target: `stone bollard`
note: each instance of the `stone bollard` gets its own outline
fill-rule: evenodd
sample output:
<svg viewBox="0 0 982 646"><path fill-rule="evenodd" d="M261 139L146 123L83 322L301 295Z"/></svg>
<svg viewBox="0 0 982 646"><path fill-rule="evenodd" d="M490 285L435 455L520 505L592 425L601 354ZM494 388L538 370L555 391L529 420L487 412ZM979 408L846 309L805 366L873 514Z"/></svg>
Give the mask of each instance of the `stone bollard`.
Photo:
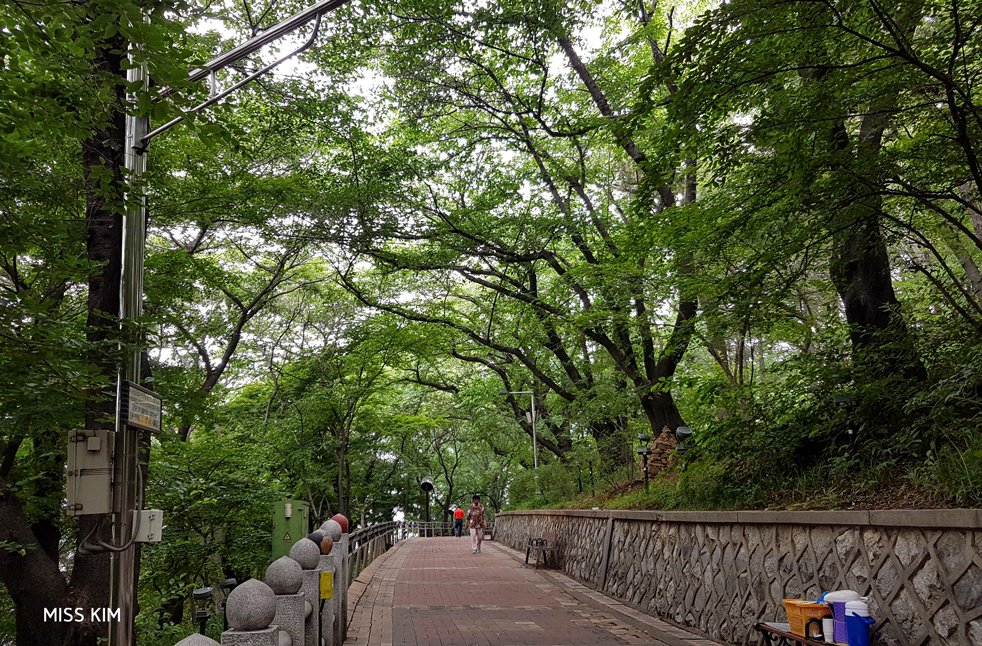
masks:
<svg viewBox="0 0 982 646"><path fill-rule="evenodd" d="M303 572L300 564L285 555L272 563L266 571L265 581L276 595L276 614L272 623L289 634L294 645L303 646L305 642L305 619L312 612L312 606L301 590L303 583Z"/></svg>
<svg viewBox="0 0 982 646"><path fill-rule="evenodd" d="M332 573L333 585L333 594L331 599L318 599L321 616L321 646L340 646L340 642L335 639L335 627L336 617L334 599L337 594L337 582L338 578L334 552L338 551L334 548L331 554L321 554L318 570L322 573Z"/></svg>
<svg viewBox="0 0 982 646"><path fill-rule="evenodd" d="M332 518L321 525L320 531L333 540L334 548L329 556L332 568L334 584L333 595L326 605L330 606L331 612L331 623L324 623L329 629L329 633L324 633L325 641L325 646L340 646L343 641L340 628L345 619L342 613L341 599L343 572L343 554L340 545L342 534L342 528L339 522Z"/></svg>
<svg viewBox="0 0 982 646"><path fill-rule="evenodd" d="M176 644L175 646L220 646L219 642L198 633L193 633Z"/></svg>
<svg viewBox="0 0 982 646"><path fill-rule="evenodd" d="M278 626L271 625L276 614L276 600L274 592L268 585L256 579L251 579L237 586L230 594L226 604L226 615L231 629L222 633L221 646L292 646L292 639L289 634L280 630Z"/></svg>
<svg viewBox="0 0 982 646"><path fill-rule="evenodd" d="M319 573L318 569L320 552L318 545L311 540L301 538L291 549L289 557L298 562L302 569L303 580L302 587L303 597L311 603L311 613L305 618L304 631L304 646L319 646Z"/></svg>
<svg viewBox="0 0 982 646"><path fill-rule="evenodd" d="M335 587L339 596L339 604L338 615L340 619L337 623L336 643L341 645L347 638L347 625L348 621L347 600L347 593L350 577L349 543L348 539L349 529L349 521L343 514L336 514L331 518L340 525L342 534L337 553L339 573L336 577L337 581Z"/></svg>

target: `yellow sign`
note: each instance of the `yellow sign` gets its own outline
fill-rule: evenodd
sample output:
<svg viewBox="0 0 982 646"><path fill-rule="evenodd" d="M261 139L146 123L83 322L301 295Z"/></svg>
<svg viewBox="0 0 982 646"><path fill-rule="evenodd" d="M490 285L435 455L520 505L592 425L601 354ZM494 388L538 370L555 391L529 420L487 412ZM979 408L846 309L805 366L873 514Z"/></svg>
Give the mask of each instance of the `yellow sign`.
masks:
<svg viewBox="0 0 982 646"><path fill-rule="evenodd" d="M291 540L291 538L288 532L284 537L283 541L287 541Z"/></svg>
<svg viewBox="0 0 982 646"><path fill-rule="evenodd" d="M333 572L322 572L320 575L320 599L333 599Z"/></svg>

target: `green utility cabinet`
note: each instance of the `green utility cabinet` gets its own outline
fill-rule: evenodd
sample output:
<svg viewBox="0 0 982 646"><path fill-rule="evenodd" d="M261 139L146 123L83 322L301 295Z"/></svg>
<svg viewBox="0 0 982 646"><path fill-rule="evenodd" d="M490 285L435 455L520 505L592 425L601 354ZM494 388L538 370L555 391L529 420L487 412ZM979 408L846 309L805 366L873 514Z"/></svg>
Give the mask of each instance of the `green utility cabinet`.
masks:
<svg viewBox="0 0 982 646"><path fill-rule="evenodd" d="M290 550L295 543L302 538L306 537L309 531L309 505L303 501L295 500L283 500L275 503L274 509L272 547L272 561L289 554Z"/></svg>

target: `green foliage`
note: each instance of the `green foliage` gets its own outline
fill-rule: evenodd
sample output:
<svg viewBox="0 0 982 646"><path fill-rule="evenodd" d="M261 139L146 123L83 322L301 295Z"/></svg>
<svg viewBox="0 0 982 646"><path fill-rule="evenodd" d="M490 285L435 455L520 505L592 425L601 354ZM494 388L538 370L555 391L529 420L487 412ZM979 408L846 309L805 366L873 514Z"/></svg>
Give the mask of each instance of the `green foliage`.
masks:
<svg viewBox="0 0 982 646"><path fill-rule="evenodd" d="M261 575L268 564L271 547L271 515L274 502L284 496L277 486L277 477L268 469L269 451L247 436L203 430L184 443L168 438L153 446L147 506L163 510L166 524L162 542L144 546L140 588L142 613L146 625L164 626L169 622L180 624L183 618L182 608L190 602L190 590L233 576L240 580Z"/></svg>
<svg viewBox="0 0 982 646"><path fill-rule="evenodd" d="M431 515L438 520L479 492L491 508L569 505L678 509L839 506L911 487L922 504L982 505L982 342L982 228L977 91L980 3L895 2L746 0L672 8L610 2L489 1L464 14L455 0L364 1L324 15L321 36L293 69L249 86L153 141L144 185L150 204L144 319L122 329L88 297L89 280L112 271L91 241L123 209L122 174L85 153L111 141L123 111L139 111L162 123L208 96L206 87L183 81L192 68L310 3L276 2L257 16L251 4L102 0L70 3L3 2L0 29L0 488L21 500L25 525L47 523L70 544L76 522L63 514L65 438L98 404L107 405L128 344L143 337L169 432L152 444L147 504L165 511L165 540L142 550L140 643L164 645L188 634L188 590L225 578L261 575L268 561L270 504L282 496L308 501L318 522L341 510L358 526L423 515L422 477L435 479ZM696 431L683 460L639 491L634 438L686 423ZM147 63L154 84L146 92L123 81L129 43L136 63ZM9 600L0 594L0 643L9 631ZM11 542L0 527L0 554L37 548ZM218 73L225 88L243 77L237 67ZM274 55L260 50L247 68Z"/></svg>

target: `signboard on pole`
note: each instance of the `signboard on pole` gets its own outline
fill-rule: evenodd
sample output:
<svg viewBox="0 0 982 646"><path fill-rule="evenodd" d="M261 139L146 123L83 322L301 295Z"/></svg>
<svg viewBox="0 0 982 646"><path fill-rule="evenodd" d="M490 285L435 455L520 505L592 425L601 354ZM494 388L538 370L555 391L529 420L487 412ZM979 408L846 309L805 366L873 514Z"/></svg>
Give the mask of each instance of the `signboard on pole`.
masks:
<svg viewBox="0 0 982 646"><path fill-rule="evenodd" d="M154 432L162 431L161 419L162 399L155 393L129 381L124 381L122 385L121 402L120 407L123 423L130 426Z"/></svg>

